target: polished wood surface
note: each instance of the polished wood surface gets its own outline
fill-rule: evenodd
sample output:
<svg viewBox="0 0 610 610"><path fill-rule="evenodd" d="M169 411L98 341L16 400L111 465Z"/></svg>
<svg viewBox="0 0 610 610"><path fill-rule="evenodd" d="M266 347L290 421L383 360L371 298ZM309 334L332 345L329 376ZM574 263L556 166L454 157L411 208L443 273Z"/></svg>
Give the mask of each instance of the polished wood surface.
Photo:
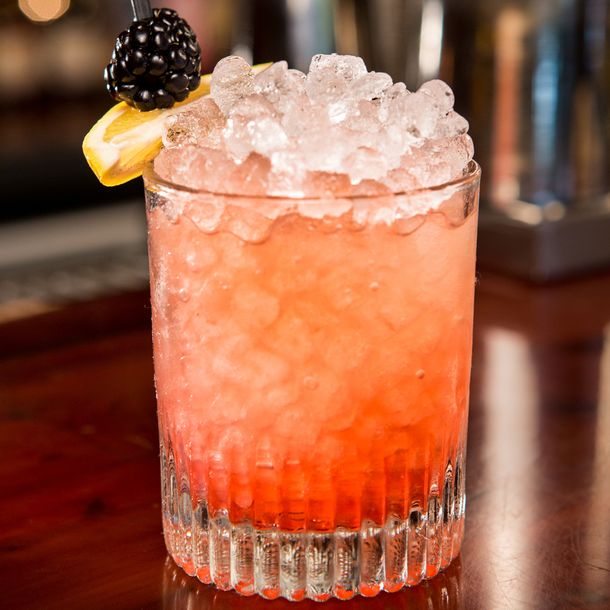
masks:
<svg viewBox="0 0 610 610"><path fill-rule="evenodd" d="M166 557L161 530L158 455L147 295L133 294L80 305L0 327L0 608L11 610L125 609L206 610L297 607L282 601L271 602L218 591L183 575ZM473 377L467 472L467 532L461 556L446 572L425 585L369 600L327 601L325 608L400 609L511 609L610 608L610 274L548 287L536 287L481 273L477 291ZM303 601L297 608L312 608L313 603Z"/></svg>

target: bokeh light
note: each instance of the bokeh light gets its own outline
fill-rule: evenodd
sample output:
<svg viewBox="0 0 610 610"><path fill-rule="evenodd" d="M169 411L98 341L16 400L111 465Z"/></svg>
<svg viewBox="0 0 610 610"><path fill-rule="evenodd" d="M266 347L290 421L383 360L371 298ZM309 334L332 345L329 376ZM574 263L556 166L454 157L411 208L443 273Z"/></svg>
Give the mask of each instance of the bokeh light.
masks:
<svg viewBox="0 0 610 610"><path fill-rule="evenodd" d="M18 5L23 14L32 21L37 22L46 22L55 20L62 16L70 8L70 0L19 0Z"/></svg>

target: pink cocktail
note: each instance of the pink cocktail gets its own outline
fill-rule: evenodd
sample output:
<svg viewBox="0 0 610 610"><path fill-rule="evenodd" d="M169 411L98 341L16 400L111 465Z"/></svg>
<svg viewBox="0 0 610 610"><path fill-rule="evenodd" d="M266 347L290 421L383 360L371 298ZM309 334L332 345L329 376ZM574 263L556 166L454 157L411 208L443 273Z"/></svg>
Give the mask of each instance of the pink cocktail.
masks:
<svg viewBox="0 0 610 610"><path fill-rule="evenodd" d="M318 600L395 590L433 576L458 554L462 538L464 511L464 467L470 368L479 167L471 160L451 181L393 192L387 181L366 178L353 181L337 172L310 169L299 178L298 193L282 192L265 156L256 149L237 163L217 157L218 148L199 154L191 141L169 148L145 174L148 213L155 368L162 452L163 516L167 548L177 563L201 580L245 594ZM204 103L205 117L220 121ZM175 165L189 153L189 164ZM217 129L235 129L220 122Z"/></svg>

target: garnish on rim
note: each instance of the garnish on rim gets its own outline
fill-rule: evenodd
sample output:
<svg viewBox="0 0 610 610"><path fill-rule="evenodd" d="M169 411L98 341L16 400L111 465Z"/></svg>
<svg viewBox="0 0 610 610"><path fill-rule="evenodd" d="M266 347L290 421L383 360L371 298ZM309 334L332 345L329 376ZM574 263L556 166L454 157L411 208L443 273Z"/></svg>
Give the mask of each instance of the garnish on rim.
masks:
<svg viewBox="0 0 610 610"><path fill-rule="evenodd" d="M145 164L154 158L162 147L162 137L167 117L183 110L193 101L209 94L211 75L200 76L201 52L194 33L188 24L171 9L151 9L149 0L131 0L135 20L128 30L121 33L117 39L111 62L107 67L104 74L108 91L114 99L121 102L111 108L90 130L84 138L82 147L85 158L98 179L104 186L116 186L141 176ZM270 63L252 68L256 71L265 69Z"/></svg>
<svg viewBox="0 0 610 610"><path fill-rule="evenodd" d="M123 102L115 105L107 111L101 119L95 124L84 138L82 147L85 158L98 179L104 186L116 186L141 176L144 166L157 155L162 146L162 137L167 117L188 109L189 104L209 93L211 74L201 76L201 81L198 88L191 92L188 98L168 109L158 109L147 112L141 112ZM253 65L253 72L258 72L267 68L270 64Z"/></svg>

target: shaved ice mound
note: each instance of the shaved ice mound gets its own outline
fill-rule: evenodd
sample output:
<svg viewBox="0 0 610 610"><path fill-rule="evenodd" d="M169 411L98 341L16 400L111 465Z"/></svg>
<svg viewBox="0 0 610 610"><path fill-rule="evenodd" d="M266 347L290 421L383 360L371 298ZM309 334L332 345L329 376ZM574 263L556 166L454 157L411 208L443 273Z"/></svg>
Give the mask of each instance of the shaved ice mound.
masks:
<svg viewBox="0 0 610 610"><path fill-rule="evenodd" d="M234 55L218 62L212 76L210 96L194 101L187 109L168 118L163 139L164 147L155 161L155 171L164 179L185 187L219 194L297 198L318 197L355 197L406 192L438 185L461 178L473 156L473 143L468 133L468 122L453 110L454 96L448 85L439 80L428 81L413 93L385 73L368 72L362 58L332 54L314 56L307 74L289 68L286 62L280 60L256 75L246 61Z"/></svg>

